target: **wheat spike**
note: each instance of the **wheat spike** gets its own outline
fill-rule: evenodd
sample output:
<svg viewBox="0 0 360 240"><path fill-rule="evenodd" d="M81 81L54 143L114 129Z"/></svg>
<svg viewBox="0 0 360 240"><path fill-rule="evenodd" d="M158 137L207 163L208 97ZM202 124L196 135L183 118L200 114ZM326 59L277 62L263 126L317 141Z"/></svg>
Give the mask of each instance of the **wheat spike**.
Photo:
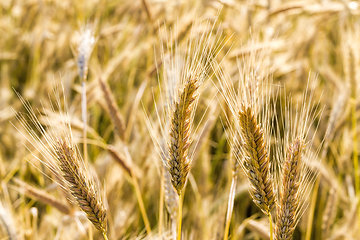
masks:
<svg viewBox="0 0 360 240"><path fill-rule="evenodd" d="M80 208L86 213L87 217L99 231L106 234L107 230L106 209L101 201L98 197L99 193L95 190L93 182L89 181L86 175L83 171L81 164L78 157L74 148L66 139L58 139L57 144L55 148L59 163L59 167L61 170L72 195L75 199Z"/></svg>
<svg viewBox="0 0 360 240"><path fill-rule="evenodd" d="M294 230L297 222L296 216L299 203L299 199L298 192L300 184L301 178L301 167L302 151L304 147L304 141L298 136L294 141L289 147L283 170L283 175L282 186L280 194L279 204L277 208L277 220L275 228L275 239L280 240L291 239Z"/></svg>
<svg viewBox="0 0 360 240"><path fill-rule="evenodd" d="M43 108L44 114L44 120L48 125L47 130L43 127L30 104L27 102L18 94L18 96L26 109L28 118L30 118L32 125L28 122L24 116L20 113L16 116L18 120L25 129L28 135L19 130L22 134L40 154L44 157L45 161L39 160L52 172L57 176L62 176L57 182L65 191L69 192L74 199L68 199L78 205L97 229L101 231L105 239L107 239L107 226L106 209L103 203L96 178L91 175L89 168L82 158L74 142L67 113L62 111L60 95L57 88L54 90L56 99L56 106L63 118L60 125L53 124L45 108ZM56 111L53 105L50 101L51 107L51 111ZM41 137L37 134L35 130L40 131Z"/></svg>
<svg viewBox="0 0 360 240"><path fill-rule="evenodd" d="M108 145L108 149L107 149L111 156L121 167L128 175L132 177L132 166L128 163L124 157L120 155L120 154L114 146L110 145ZM135 177L137 177L136 175Z"/></svg>
<svg viewBox="0 0 360 240"><path fill-rule="evenodd" d="M99 81L107 106L109 110L110 116L114 126L115 132L120 138L122 140L124 140L124 136L125 130L124 121L122 116L117 105L113 95L108 85L104 80L100 79L99 80Z"/></svg>
<svg viewBox="0 0 360 240"><path fill-rule="evenodd" d="M239 120L241 127L242 135L244 139L244 166L246 173L251 185L251 188L250 192L254 202L267 216L273 208L275 203L275 198L272 179L270 175L270 163L266 148L263 131L261 127L257 122L256 117L250 106L243 105L239 113Z"/></svg>
<svg viewBox="0 0 360 240"><path fill-rule="evenodd" d="M197 78L193 78L190 76L180 94L177 102L175 102L173 114L171 119L170 140L169 147L168 170L171 176L171 181L179 196L184 185L190 168L190 162L188 158L188 151L191 141L189 137L190 135L190 126L191 112L193 104L196 98L196 91L198 88L197 82Z"/></svg>
<svg viewBox="0 0 360 240"><path fill-rule="evenodd" d="M92 25L88 24L87 24L76 34L76 38L75 43L77 46L77 51L76 55L77 59L77 65L80 79L84 82L87 78L88 70L88 63L95 44L96 40L94 36L94 30Z"/></svg>
<svg viewBox="0 0 360 240"><path fill-rule="evenodd" d="M57 209L61 212L67 215L72 215L73 211L69 205L62 202L55 198L55 197L44 191L36 188L18 179L14 179L15 182L19 184L26 195L37 200L41 202L49 205Z"/></svg>

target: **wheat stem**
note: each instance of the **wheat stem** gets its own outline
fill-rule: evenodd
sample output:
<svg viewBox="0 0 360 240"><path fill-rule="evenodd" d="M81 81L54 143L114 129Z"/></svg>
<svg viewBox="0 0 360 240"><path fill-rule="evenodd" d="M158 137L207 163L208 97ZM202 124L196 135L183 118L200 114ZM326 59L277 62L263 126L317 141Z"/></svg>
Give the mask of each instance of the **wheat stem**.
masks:
<svg viewBox="0 0 360 240"><path fill-rule="evenodd" d="M86 82L84 79L82 82L82 105L81 103L82 108L82 112L83 130L83 151L85 164L89 163L88 162L87 143L87 112L86 87Z"/></svg>
<svg viewBox="0 0 360 240"><path fill-rule="evenodd" d="M226 223L224 233L224 238L222 239L226 240L228 239L228 235L230 226L233 209L236 186L237 176L234 172L231 184L229 198L228 202L228 206L226 218Z"/></svg>
<svg viewBox="0 0 360 240"><path fill-rule="evenodd" d="M162 234L163 222L163 218L164 200L164 183L165 179L164 178L164 170L162 170L161 173L161 178L160 195L159 212L159 227L158 225L159 230L158 231L160 237Z"/></svg>
<svg viewBox="0 0 360 240"><path fill-rule="evenodd" d="M139 206L140 210L144 223L147 233L149 234L151 233L151 229L149 221L147 216L146 211L143 200L141 194L140 189L138 184L137 179L134 173L133 167L130 167L130 171L134 188L135 189L135 193ZM133 162L131 158L131 156L128 150L127 146L124 146L124 149L126 157L131 161L129 162Z"/></svg>
<svg viewBox="0 0 360 240"><path fill-rule="evenodd" d="M311 202L308 219L306 235L305 240L309 240L311 239L312 227L313 223L314 215L316 204L317 196L320 183L321 176L320 173L315 183L313 190L312 199L311 197Z"/></svg>
<svg viewBox="0 0 360 240"><path fill-rule="evenodd" d="M356 195L359 195L360 193L360 187L359 170L358 155L357 130L356 111L356 99L353 98L352 101L352 118L353 138L353 162L354 166L355 182L355 189Z"/></svg>
<svg viewBox="0 0 360 240"><path fill-rule="evenodd" d="M88 233L89 237L89 240L93 240L93 231L91 227L89 227L89 235Z"/></svg>
<svg viewBox="0 0 360 240"><path fill-rule="evenodd" d="M176 219L172 218L171 219L171 223L172 239L174 240L178 239L177 238Z"/></svg>
<svg viewBox="0 0 360 240"><path fill-rule="evenodd" d="M105 233L103 233L103 236L105 240L108 240L107 234Z"/></svg>
<svg viewBox="0 0 360 240"><path fill-rule="evenodd" d="M152 233L151 232L151 229L149 221L147 215L143 200L141 194L137 180L132 170L131 169L132 174L131 174L133 182L133 187L134 185L135 192L138 202L140 210L144 223L147 233L148 234Z"/></svg>
<svg viewBox="0 0 360 240"><path fill-rule="evenodd" d="M268 215L270 227L270 240L271 240L275 239L273 237L273 225L272 216L270 212L269 213Z"/></svg>
<svg viewBox="0 0 360 240"><path fill-rule="evenodd" d="M182 220L182 210L183 198L183 194L180 190L179 199L179 209L177 215L178 213L178 225L177 240L181 240L181 236Z"/></svg>

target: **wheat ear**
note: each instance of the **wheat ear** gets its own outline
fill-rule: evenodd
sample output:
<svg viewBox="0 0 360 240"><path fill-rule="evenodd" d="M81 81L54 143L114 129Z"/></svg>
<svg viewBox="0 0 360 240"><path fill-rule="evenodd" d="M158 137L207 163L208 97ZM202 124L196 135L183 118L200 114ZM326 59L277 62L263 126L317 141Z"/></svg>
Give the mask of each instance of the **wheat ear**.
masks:
<svg viewBox="0 0 360 240"><path fill-rule="evenodd" d="M65 139L58 139L55 148L56 153L59 163L59 167L68 186L79 207L86 213L88 219L92 222L94 226L106 236L107 231L107 227L106 210L102 202L98 196L99 193L95 190L94 183L88 180L87 175L83 170L80 162L76 152L71 144Z"/></svg>
<svg viewBox="0 0 360 240"><path fill-rule="evenodd" d="M282 186L280 191L280 195L279 204L277 208L277 220L275 228L275 240L284 240L291 239L297 222L297 211L299 204L299 199L298 192L301 180L301 169L302 151L304 147L304 141L299 137L297 137L288 149L287 156L284 164Z"/></svg>
<svg viewBox="0 0 360 240"><path fill-rule="evenodd" d="M15 182L20 185L22 189L20 189L24 191L24 194L43 203L47 204L57 209L61 212L67 215L71 215L73 212L70 206L60 201L53 196L46 192L42 190L36 188L18 179L14 179Z"/></svg>
<svg viewBox="0 0 360 240"><path fill-rule="evenodd" d="M244 104L243 103L242 108L239 112L239 120L244 141L244 161L243 165L246 171L246 174L250 182L251 188L250 192L254 202L268 217L275 204L275 197L273 187L273 181L270 175L270 163L265 143L263 131L261 127L258 123L255 115L251 107Z"/></svg>
<svg viewBox="0 0 360 240"><path fill-rule="evenodd" d="M190 76L187 80L179 96L179 100L174 105L174 111L171 118L170 136L168 166L168 170L171 176L171 181L179 196L178 225L177 239L180 240L181 238L182 210L182 195L181 193L187 179L190 168L190 162L188 158L188 152L191 141L190 138L191 111L196 98L196 91L198 88L198 84L197 79Z"/></svg>
<svg viewBox="0 0 360 240"><path fill-rule="evenodd" d="M52 172L57 176L61 176L61 180L56 181L65 191L69 191L73 199L69 199L78 205L97 229L101 231L105 239L107 239L107 225L106 210L101 197L98 183L91 174L87 163L84 162L74 142L69 121L69 119L65 118L59 126L53 125L44 107L45 121L49 125L47 130L43 127L30 104L26 101L17 92L17 94L27 111L27 115L33 125L28 122L23 115L19 113L16 117L20 123L25 129L29 136L23 133L19 130L22 134L40 153L47 161L39 160ZM56 106L63 117L67 117L67 113L62 112L60 94L55 87ZM39 131L42 137L36 134L35 129ZM54 112L56 110L51 102L51 108Z"/></svg>
<svg viewBox="0 0 360 240"><path fill-rule="evenodd" d="M99 82L106 102L107 106L109 110L110 116L114 126L115 132L119 137L122 141L124 138L125 129L123 117L121 116L120 112L113 95L108 85L104 80L100 79L99 78Z"/></svg>
<svg viewBox="0 0 360 240"><path fill-rule="evenodd" d="M121 156L117 149L114 146L110 145L109 144L107 149L111 156L121 167L131 178L134 171L132 171L132 167L126 160L123 156ZM136 176L135 176L136 178L138 177Z"/></svg>
<svg viewBox="0 0 360 240"><path fill-rule="evenodd" d="M186 181L189 172L190 166L190 162L188 158L188 154L189 146L191 141L189 137L190 135L190 127L191 111L196 98L196 91L198 88L197 79L190 76L186 82L184 87L179 95L179 99L174 105L174 111L171 118L170 140L169 147L168 170L171 176L171 181L179 196L180 195Z"/></svg>

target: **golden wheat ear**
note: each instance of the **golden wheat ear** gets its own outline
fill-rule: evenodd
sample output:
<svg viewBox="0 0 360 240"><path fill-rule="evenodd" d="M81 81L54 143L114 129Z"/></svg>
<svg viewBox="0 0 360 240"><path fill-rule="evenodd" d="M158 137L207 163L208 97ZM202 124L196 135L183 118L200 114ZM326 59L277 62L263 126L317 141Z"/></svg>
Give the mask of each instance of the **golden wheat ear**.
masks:
<svg viewBox="0 0 360 240"><path fill-rule="evenodd" d="M275 231L275 236L277 240L284 239L291 239L296 225L296 215L299 202L298 190L301 183L301 169L302 153L304 146L304 141L299 137L294 140L294 141L289 147L286 160L284 164L283 171L282 187L280 191L280 195L279 204L277 210L277 219Z"/></svg>
<svg viewBox="0 0 360 240"><path fill-rule="evenodd" d="M314 101L314 91L316 84L316 78L310 77L307 88L302 97L303 98L294 105L291 100L286 99L285 109L282 110L285 114L279 117L283 120L277 127L276 142L274 158L276 159L275 164L276 183L278 191L278 200L275 230L275 239L279 240L292 238L295 229L301 217L305 211L308 203L306 200L311 191L318 174L317 170L310 167L312 162L318 161L318 154L323 142L317 147L314 147L314 139L319 122L320 122L322 110L317 108L318 102ZM313 148L318 149L313 152Z"/></svg>
<svg viewBox="0 0 360 240"><path fill-rule="evenodd" d="M256 118L252 109L250 106L243 105L239 113L239 120L244 141L244 145L243 149L244 153L244 160L243 164L246 176L247 176L251 185L250 190L251 195L256 205L267 215L268 215L273 208L276 201L273 186L273 181L270 174L270 162L265 143L263 130L257 122Z"/></svg>
<svg viewBox="0 0 360 240"><path fill-rule="evenodd" d="M189 154L189 148L193 140L194 133L193 129L195 112L200 95L204 86L204 81L209 78L208 74L211 67L211 63L217 56L223 45L223 39L220 38L221 32L213 34L214 26L208 20L204 26L202 21L195 20L192 25L191 30L190 37L185 45L179 45L177 39L174 40L165 29L161 29L160 35L163 35L166 42L164 45L161 39L161 60L163 69L162 82L160 90L160 97L162 101L159 108L155 105L155 109L160 130L155 129L152 121L147 115L147 127L161 159L170 176L172 185L178 196L182 196L182 191L186 183L191 164L194 154ZM182 206L180 197L177 214L178 216L178 226L177 239L181 238L181 211Z"/></svg>
<svg viewBox="0 0 360 240"><path fill-rule="evenodd" d="M190 169L190 162L188 158L188 152L191 140L190 139L190 134L191 114L193 106L196 97L196 91L198 88L198 84L197 79L190 76L180 94L179 101L176 100L173 114L171 118L171 125L169 147L168 146L169 156L167 161L168 163L168 170L171 176L171 180L174 187L179 195L185 184L186 179Z"/></svg>
<svg viewBox="0 0 360 240"><path fill-rule="evenodd" d="M227 136L229 143L232 147L234 154L245 173L249 181L250 187L250 194L255 204L268 216L275 205L276 199L274 192L274 185L271 170L271 162L269 156L271 132L271 117L273 105L269 101L274 95L274 90L269 72L269 67L267 49L260 51L251 51L249 55L244 57L243 61L239 61L239 75L236 81L232 80L228 73L219 66L215 66L217 78L219 79L220 91L231 113L226 120L229 130ZM250 46L254 45L256 41L251 41Z"/></svg>
<svg viewBox="0 0 360 240"><path fill-rule="evenodd" d="M272 84L272 80L270 72L269 57L268 50L265 48L259 51L253 50L241 60L239 60L239 74L236 78L232 77L219 65L214 65L216 75L219 80L219 88L230 114L225 110L226 124L228 128L227 139L238 162L242 168L248 180L250 186L249 192L253 201L265 215L269 218L270 228L270 238L273 239L272 224L272 217L271 212L275 205L276 201L275 186L272 171L272 159L270 159L270 148L272 117L274 105L271 103L271 99L276 97L276 86ZM256 41L251 38L250 49L255 45Z"/></svg>
<svg viewBox="0 0 360 240"><path fill-rule="evenodd" d="M100 191L100 185L97 178L90 173L89 166L84 161L76 145L71 131L70 120L65 107L65 111L62 110L59 90L55 88L56 106L55 108L51 101L51 110L47 110L44 106L42 110L43 113L41 117L46 126L42 124L29 103L18 94L18 96L27 111L27 115L17 114L17 119L25 130L18 130L26 139L42 156L42 158L35 157L49 169L55 176L60 177L60 180L55 180L66 192L70 193L72 199L68 199L78 205L95 227L97 229L102 232L105 239L107 239L107 224L106 209L103 201L103 197ZM48 116L57 109L62 117L61 124L52 124L52 119ZM38 110L39 114L42 111ZM64 101L66 104L65 96Z"/></svg>
<svg viewBox="0 0 360 240"><path fill-rule="evenodd" d="M105 235L106 235L107 231L107 226L106 209L98 195L100 194L95 188L95 183L90 180L87 173L85 172L81 162L74 148L68 140L59 138L57 141L55 146L55 150L59 167L71 193L75 200L78 205L95 227Z"/></svg>
<svg viewBox="0 0 360 240"><path fill-rule="evenodd" d="M154 124L147 115L147 125L151 136L164 165L170 174L172 183L179 195L184 186L189 172L192 160L192 156L189 152L189 147L193 139L193 123L196 108L205 80L209 78L208 74L212 63L223 46L223 40L220 32L213 34L214 26L207 22L204 24L199 20L195 20L192 25L190 36L184 45L180 45L177 40L170 36L166 29L160 29L161 40L160 44L161 48L161 60L164 74L162 75L160 92L161 104L159 108L155 104L158 123L160 131L154 129ZM165 142L167 147L160 146Z"/></svg>

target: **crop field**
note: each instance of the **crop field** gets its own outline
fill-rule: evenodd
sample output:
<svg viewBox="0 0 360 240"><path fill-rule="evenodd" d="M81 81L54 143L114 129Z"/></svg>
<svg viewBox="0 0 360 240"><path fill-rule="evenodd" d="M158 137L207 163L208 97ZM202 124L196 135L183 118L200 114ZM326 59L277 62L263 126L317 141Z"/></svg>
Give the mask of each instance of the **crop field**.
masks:
<svg viewBox="0 0 360 240"><path fill-rule="evenodd" d="M350 0L295 1L269 0L96 0L0 0L0 240L146 239L173 240L245 240L249 239L282 240L360 240L360 100L357 96L360 90L360 2Z"/></svg>

